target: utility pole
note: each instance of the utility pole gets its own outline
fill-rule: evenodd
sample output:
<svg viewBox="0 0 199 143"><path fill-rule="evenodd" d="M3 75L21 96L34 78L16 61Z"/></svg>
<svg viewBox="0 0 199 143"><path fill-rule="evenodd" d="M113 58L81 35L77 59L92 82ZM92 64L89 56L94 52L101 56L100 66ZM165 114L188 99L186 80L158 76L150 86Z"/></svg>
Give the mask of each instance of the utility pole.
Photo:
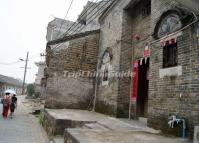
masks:
<svg viewBox="0 0 199 143"><path fill-rule="evenodd" d="M25 82L27 69L27 65L29 52L27 52L26 61L25 59L25 64L24 75L22 89L22 95L24 95L25 87ZM24 61L24 60L23 59L23 61Z"/></svg>

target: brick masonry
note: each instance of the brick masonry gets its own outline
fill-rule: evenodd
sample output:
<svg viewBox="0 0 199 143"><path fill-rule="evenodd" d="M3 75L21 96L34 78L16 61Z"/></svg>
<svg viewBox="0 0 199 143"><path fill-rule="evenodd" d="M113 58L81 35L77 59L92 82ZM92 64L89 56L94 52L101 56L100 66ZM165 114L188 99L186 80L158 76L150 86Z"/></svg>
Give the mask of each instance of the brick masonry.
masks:
<svg viewBox="0 0 199 143"><path fill-rule="evenodd" d="M198 60L199 56L198 39L196 36L196 31L198 27L198 23L181 32L183 34L177 38L178 45L178 66L182 67L182 76L175 76L160 78L159 71L162 67L163 59L163 52L160 41L150 45L151 54L150 61L149 89L148 112L148 126L179 136L179 128L173 129L169 128L168 121L169 116L174 114L186 120L188 129L187 130L187 136L192 137L193 133L193 127L199 124L199 98L198 93L199 87L198 75L199 65ZM163 13L176 7L183 7L183 5L178 3L176 0L169 0L165 1L159 0L151 0L151 15L144 17L141 16L141 9L142 3L137 3L136 6L128 1L124 1L116 3L101 21L101 30L99 55L99 62L105 50L109 47L112 49L113 58L111 62L114 71L124 71L132 69L132 61L141 58L146 42L153 42L152 34L157 23ZM97 105L97 111L99 111L111 115L121 117L128 117L129 101L129 97L131 94L131 79L116 79L109 79L109 84L106 86L102 86L100 81L98 84ZM132 103L131 112L132 117L136 119L136 103ZM132 35L137 34L142 38L138 41L132 38ZM132 9L133 14L130 13Z"/></svg>
<svg viewBox="0 0 199 143"><path fill-rule="evenodd" d="M104 53L107 49L110 49L112 56L112 58L110 64L112 67L112 71L113 73L121 71L120 61L121 49L122 44L121 43L122 31L123 31L122 27L123 17L123 8L131 1L129 0L124 1L121 1L115 4L117 5L113 7L111 11L106 14L106 18L104 18L101 22L100 43L99 53L99 57L98 62L102 62L102 57ZM96 111L107 114L113 116L118 116L119 110L123 110L120 108L123 108L122 104L124 103L118 95L120 91L119 86L119 79L116 77L110 77L109 80L108 85L102 85L101 78L98 83L97 98L96 107ZM101 65L99 65L98 70L101 70ZM118 103L121 102L121 104ZM117 106L119 105L120 107Z"/></svg>
<svg viewBox="0 0 199 143"><path fill-rule="evenodd" d="M169 0L165 1L159 0L151 0L151 14L147 16L143 17L141 11L144 0L139 3L134 3L130 0L122 1L117 0L114 6L109 8L112 9L105 13L106 16L100 20L101 27L99 44L98 42L99 34L93 34L69 40L68 48L63 48L58 51L53 53L47 48L48 53L51 56L47 56L48 66L48 73L49 75L47 89L49 95L58 95L56 96L51 96L48 106L53 106L61 108L85 108L93 92L93 79L72 78L64 79L61 75L64 70L74 71L85 70L95 70L98 61L98 70L100 71L102 67L101 63L104 52L108 49L112 55L110 63L113 72L131 71L133 61L142 57L145 46L147 42L153 42L154 39L151 36L158 21L163 13L178 6L182 7L183 6L174 0ZM186 120L187 124L188 137L192 137L193 133L193 127L199 123L199 97L198 93L199 87L199 83L198 79L199 75L199 64L198 60L199 56L198 39L196 36L196 31L199 27L196 23L182 32L182 35L177 38L178 46L178 66L182 66L182 75L160 78L159 71L162 67L163 59L163 51L160 42L157 42L150 45L151 56L150 59L149 88L148 111L148 126L179 136L180 128L171 129L168 125L168 118L172 115L176 115ZM118 117L127 117L129 113L129 100L132 93L131 78L120 78L112 77L108 79L108 85L104 85L103 86L101 76L98 82L97 94L96 111ZM136 118L136 103L132 103L131 112L132 118ZM139 40L133 39L132 37L137 34L142 38ZM91 45L92 48L86 48L89 53L85 53L85 46ZM91 60L84 60L90 57ZM56 100L60 101L55 104Z"/></svg>
<svg viewBox="0 0 199 143"><path fill-rule="evenodd" d="M57 49L50 50L50 48L47 48L47 73L48 77L47 82L47 94L46 107L51 108L69 108L82 109L86 109L91 101L93 94L93 79L95 78L89 77L79 77L71 76L74 74L79 73L82 71L95 71L97 63L97 55L99 40L99 31L96 31L85 34L84 33L79 36L72 36L72 38L69 37L69 40L65 41L61 48ZM65 75L67 71L73 74L69 77Z"/></svg>
<svg viewBox="0 0 199 143"><path fill-rule="evenodd" d="M123 11L124 12L123 17L123 31L122 42L121 40L122 45L120 58L120 70L123 71L132 71L132 67L133 61L138 60L143 57L143 53L145 48L146 43L150 40L150 18L151 18L150 14L145 16L142 15L142 11L144 4L147 1L140 1L142 2L132 4L128 9ZM120 84L119 88L120 92L118 96L118 101L121 107L119 108L118 109L118 116L124 117L128 117L129 113L129 100L131 97L132 93L132 89L131 78L123 78L121 79L120 80ZM131 103L131 116L132 118L136 118L136 103L134 102L135 103ZM136 40L133 36L138 35L140 36L140 40Z"/></svg>
<svg viewBox="0 0 199 143"><path fill-rule="evenodd" d="M199 121L199 98L198 94L199 90L199 82L198 78L199 64L198 57L199 59L199 48L197 44L198 39L196 36L197 24L196 24L181 32L183 34L177 38L178 48L177 58L178 62L178 66L182 66L182 76L175 76L160 78L159 69L162 69L163 57L163 49L159 42L152 45L151 48L150 69L149 99L149 107L148 114L149 112L148 122L148 126L163 130L165 132L174 134L178 136L180 135L179 128L171 129L168 125L168 118L172 115L176 115L181 118L185 119L187 123L187 128L188 136L192 138L194 126L198 125ZM174 7L180 5L175 1L166 1L152 0L152 29L155 24L162 13Z"/></svg>
<svg viewBox="0 0 199 143"><path fill-rule="evenodd" d="M142 17L141 13L141 9L142 3L136 3L135 10L133 4L129 1L120 1L115 5L101 22L101 30L99 56L101 58L104 52L108 47L112 49L113 58L111 64L113 67L113 72L127 72L132 71L132 59L137 59L141 57L146 43L150 34L150 16ZM126 78L113 78L109 79L109 85L103 86L99 82L98 92L98 96L97 105L97 111L99 111L111 115L119 117L128 117L129 113L129 101L131 94L131 77ZM142 32L141 36L144 40L140 43L132 38L134 34L138 34L138 33ZM135 117L135 104L132 104L132 117ZM133 46L135 50L133 55ZM103 104L105 106L99 106Z"/></svg>

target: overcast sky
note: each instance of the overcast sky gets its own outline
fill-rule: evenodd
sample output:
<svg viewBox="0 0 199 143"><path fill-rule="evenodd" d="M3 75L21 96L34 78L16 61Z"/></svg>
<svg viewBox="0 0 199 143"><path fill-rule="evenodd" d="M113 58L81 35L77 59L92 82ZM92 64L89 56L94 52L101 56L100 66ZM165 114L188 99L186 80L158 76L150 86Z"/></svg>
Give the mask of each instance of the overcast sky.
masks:
<svg viewBox="0 0 199 143"><path fill-rule="evenodd" d="M5 76L10 76L21 79L23 78L24 69L20 67L24 67L25 63L23 62L13 63L19 61L19 57L25 59L27 50L29 53L30 60L27 66L31 68L27 72L27 83L34 82L35 78L35 74L37 73L37 68L34 63L37 61L41 61L40 53L45 50L46 42L45 35L46 37L46 30L48 22L52 20L54 15L54 17L64 18L68 8L71 0L0 0L0 74L7 75ZM68 15L69 20L75 21L78 15L82 11L83 7L87 2L89 0L75 0Z"/></svg>

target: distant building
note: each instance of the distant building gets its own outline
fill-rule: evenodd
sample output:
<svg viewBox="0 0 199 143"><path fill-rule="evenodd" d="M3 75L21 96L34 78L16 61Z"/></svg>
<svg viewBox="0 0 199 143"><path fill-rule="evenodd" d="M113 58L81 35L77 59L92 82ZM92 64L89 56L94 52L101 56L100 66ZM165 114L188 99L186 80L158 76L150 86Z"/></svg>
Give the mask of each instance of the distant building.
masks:
<svg viewBox="0 0 199 143"><path fill-rule="evenodd" d="M54 18L54 20L53 20L48 23L47 30L46 40L49 41L55 40L59 38L63 33L67 31L69 27L71 27L74 23L74 22L58 18Z"/></svg>
<svg viewBox="0 0 199 143"><path fill-rule="evenodd" d="M21 81L17 79L15 79L11 77L3 76L5 75L0 75L0 96L1 96L3 95L5 90L10 89L11 89L15 90L16 94L20 95L22 92L22 81Z"/></svg>

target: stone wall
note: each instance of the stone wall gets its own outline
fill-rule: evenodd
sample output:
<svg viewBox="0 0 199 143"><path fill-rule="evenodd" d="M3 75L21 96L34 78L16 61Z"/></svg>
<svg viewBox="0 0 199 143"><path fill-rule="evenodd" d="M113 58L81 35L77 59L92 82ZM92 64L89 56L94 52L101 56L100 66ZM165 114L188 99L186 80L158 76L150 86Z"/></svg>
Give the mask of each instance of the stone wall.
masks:
<svg viewBox="0 0 199 143"><path fill-rule="evenodd" d="M111 49L113 57L111 63L113 73L118 72L125 72L127 73L132 71L132 58L136 59L141 57L144 50L145 45L148 39L147 39L150 35L150 16L143 17L141 14L143 0L141 3L133 2L129 1L121 1L116 3L106 15L104 19L101 22L101 28L99 56L99 63L102 58L103 53L107 48ZM98 87L97 106L97 111L99 111L111 115L119 117L128 117L129 113L129 101L131 94L131 77L127 77L119 78L109 78L109 85L102 86L101 80ZM141 41L133 41L133 35L138 33L142 37ZM135 104L132 107L132 116L135 117ZM135 49L135 53L133 55L133 48Z"/></svg>
<svg viewBox="0 0 199 143"><path fill-rule="evenodd" d="M50 50L48 49L47 65L48 65L47 94L48 96L46 102L46 107L51 108L65 108L86 109L91 101L93 93L93 77L79 76L81 71L95 71L97 63L97 55L99 39L99 31L96 31L87 35L83 35L80 37L69 40L69 44L66 48Z"/></svg>
<svg viewBox="0 0 199 143"><path fill-rule="evenodd" d="M149 109L148 126L158 129L160 129L165 132L174 134L178 136L181 134L179 127L173 129L169 127L168 123L168 119L171 115L175 115L186 120L187 126L187 135L191 138L193 134L193 130L194 126L198 125L199 121L199 87L199 60L198 62L199 54L198 39L196 35L196 31L198 27L198 24L195 24L183 31L182 30L182 35L177 38L178 50L177 57L178 63L178 67L182 69L182 75L160 77L160 69L162 69L163 59L163 49L159 41L151 45L151 52L152 54L150 60L150 69L149 100ZM153 29L162 13L180 4L172 0L166 1L152 0L152 29Z"/></svg>
<svg viewBox="0 0 199 143"><path fill-rule="evenodd" d="M47 29L46 40L49 41L57 39L71 27L74 23L74 22L58 18L54 18L53 20L48 23ZM74 31L75 30L71 31L74 32Z"/></svg>
<svg viewBox="0 0 199 143"><path fill-rule="evenodd" d="M138 3L129 3L130 1L117 2L114 6L110 8L111 10L104 14L105 18L101 20L101 28L100 45L98 62L100 63L103 55L106 49L111 49L113 57L111 61L112 72L127 71L132 69L132 61L141 58L144 51L145 46L148 42L151 43L150 49L151 53L150 62L149 90L148 117L148 125L157 129L160 129L166 132L176 134L174 135L179 135L179 128L175 129L170 129L168 125L168 117L171 115L176 115L187 120L188 136L192 136L193 130L193 126L199 124L198 95L198 75L198 44L198 40L196 36L197 24L183 31L181 36L179 36L177 40L178 44L178 66L175 70L177 71L179 76L166 77L162 78L162 68L163 57L162 52L163 52L160 41L152 44L154 40L151 35L153 34L156 25L162 14L171 9L178 7L184 7L175 0L160 1L162 0L151 0L151 14L145 17L142 16L141 11L142 2ZM96 107L97 111L111 115L121 117L127 117L129 106L129 97L131 94L131 79L127 78L117 79L119 78L110 78L108 84L108 85L103 86L101 80L99 81L98 86L97 103ZM132 117L136 117L136 103L132 103L132 109L131 113ZM131 37L137 33L141 38L137 41ZM168 70L167 73L172 74ZM99 64L99 70L101 68Z"/></svg>
<svg viewBox="0 0 199 143"><path fill-rule="evenodd" d="M128 12L123 10L122 27L121 47L120 52L120 61L119 72L126 72L131 71L132 52L132 43L131 39L132 31L132 20ZM117 100L118 104L117 109L117 116L120 117L128 117L129 111L129 100L130 96L131 78L129 77L121 77L123 78L119 78L119 82L118 91L119 89Z"/></svg>
<svg viewBox="0 0 199 143"><path fill-rule="evenodd" d="M150 14L145 16L142 15L142 10L146 0L143 0L137 3L134 3L130 5L128 9L124 11L123 18L123 34L121 44L122 42L121 54L120 59L121 57L120 64L120 71L132 71L132 69L133 61L142 58L146 43L150 40L151 31L150 30L150 18L151 18ZM120 108L118 108L118 116L124 117L128 117L129 113L129 104L132 93L132 89L131 78L121 78L120 81L118 100L118 104L120 105ZM132 118L136 118L136 104L135 102L131 104L131 116ZM139 40L135 39L135 35L137 35L141 38Z"/></svg>
<svg viewBox="0 0 199 143"><path fill-rule="evenodd" d="M99 57L98 62L101 63L104 52L108 49L111 51L112 57L110 64L112 68L111 71L112 73L116 73L120 71L120 60L121 44L122 30L123 14L123 10L130 1L131 0L127 0L124 2L125 1L116 2L116 6L110 8L111 10L107 13L105 14L106 16L101 22L100 45L99 52ZM109 77L108 85L102 85L102 79L100 79L98 85L96 111L114 116L117 116L118 112L117 106L118 104L118 90L119 79L116 77L111 77L110 79ZM98 70L101 70L101 65L99 65Z"/></svg>

